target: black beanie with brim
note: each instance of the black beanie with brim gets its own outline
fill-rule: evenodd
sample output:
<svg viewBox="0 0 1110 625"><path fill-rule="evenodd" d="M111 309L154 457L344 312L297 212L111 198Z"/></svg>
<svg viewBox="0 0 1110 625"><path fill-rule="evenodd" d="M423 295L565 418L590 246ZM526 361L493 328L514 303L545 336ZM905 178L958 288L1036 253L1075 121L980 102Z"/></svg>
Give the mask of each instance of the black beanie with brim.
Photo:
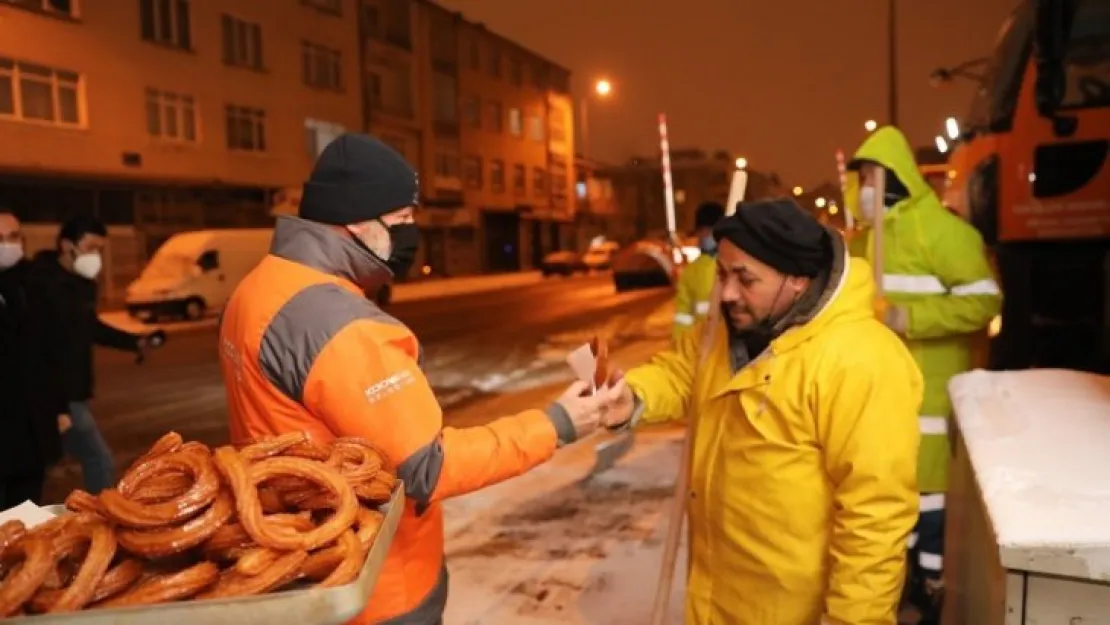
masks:
<svg viewBox="0 0 1110 625"><path fill-rule="evenodd" d="M419 200L419 184L417 172L396 150L374 137L361 134L347 133L332 141L319 156L309 180L304 184L298 215L305 220L334 225L346 225L373 220L403 208L416 205Z"/></svg>
<svg viewBox="0 0 1110 625"><path fill-rule="evenodd" d="M765 201L740 202L735 213L722 219L716 226L713 233L719 244L723 239L731 242L746 253L783 274L794 276L815 277L831 266L833 257L832 242L829 232L812 216L791 199L777 199Z"/></svg>

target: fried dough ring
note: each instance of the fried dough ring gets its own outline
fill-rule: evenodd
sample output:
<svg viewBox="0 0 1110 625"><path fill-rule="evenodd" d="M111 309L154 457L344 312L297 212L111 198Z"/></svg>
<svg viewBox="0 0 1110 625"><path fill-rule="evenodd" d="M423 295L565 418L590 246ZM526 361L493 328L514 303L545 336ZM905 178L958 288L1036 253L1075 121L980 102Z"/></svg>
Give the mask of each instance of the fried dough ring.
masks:
<svg viewBox="0 0 1110 625"><path fill-rule="evenodd" d="M188 520L213 502L220 490L219 476L208 454L184 448L175 452L155 457L137 466L119 482L118 489L106 489L100 495L101 502L108 516L118 524L137 529L155 528ZM157 503L142 503L131 499L142 483L151 476L168 471L178 471L187 473L195 480L189 490L179 496Z"/></svg>
<svg viewBox="0 0 1110 625"><path fill-rule="evenodd" d="M27 529L24 523L18 520L9 520L0 525L0 551L6 548L17 540L21 538L27 533Z"/></svg>
<svg viewBox="0 0 1110 625"><path fill-rule="evenodd" d="M89 603L95 593L97 586L107 571L116 553L117 543L115 534L110 526L102 519L96 515L82 514L76 516L56 542L53 557L55 563L64 558L70 557L80 550L84 550L86 554L83 561L68 587L61 591L57 599L45 612L50 613L69 612L79 610Z"/></svg>
<svg viewBox="0 0 1110 625"><path fill-rule="evenodd" d="M89 603L96 603L114 596L124 591L137 581L144 572L144 567L141 561L129 558L120 561L117 565L109 569L98 583ZM46 611L61 598L62 591L42 588L36 593L30 603L32 611L41 613Z"/></svg>
<svg viewBox="0 0 1110 625"><path fill-rule="evenodd" d="M202 561L188 568L176 572L164 574L156 574L145 580L140 582L122 594L92 606L98 608L115 608L162 603L190 598L216 582L220 576L219 568L212 562Z"/></svg>
<svg viewBox="0 0 1110 625"><path fill-rule="evenodd" d="M119 544L130 553L150 559L164 557L183 552L209 540L227 521L234 511L234 501L228 490L221 490L211 505L200 515L180 525L173 525L147 530L141 530L121 528L118 534Z"/></svg>
<svg viewBox="0 0 1110 625"><path fill-rule="evenodd" d="M220 527L202 546L202 553L206 558L224 561L238 560L248 551L258 546L240 523L229 523ZM306 512L300 514L277 514L265 516L266 522L280 526L285 526L297 531L308 531L316 526Z"/></svg>
<svg viewBox="0 0 1110 625"><path fill-rule="evenodd" d="M54 567L55 563L53 542L47 537L24 534L3 548L0 559L20 558L19 564L13 568L0 586L0 616L11 616L20 611L24 603L30 600ZM9 526L7 531L11 532L15 531L15 526Z"/></svg>
<svg viewBox="0 0 1110 625"><path fill-rule="evenodd" d="M292 432L272 438L254 441L241 448L239 452L244 461L250 463L280 454L292 447L305 442L308 436L303 432Z"/></svg>
<svg viewBox="0 0 1110 625"><path fill-rule="evenodd" d="M382 468L385 463L385 456L373 445L363 439L353 437L337 438L333 443L331 453L327 461L328 465L336 469L349 481L353 483L373 479Z"/></svg>
<svg viewBox="0 0 1110 625"><path fill-rule="evenodd" d="M273 457L262 460L248 467L240 454L231 447L222 447L215 452L215 463L235 494L239 522L258 545L284 551L311 550L334 540L354 523L359 506L358 501L351 486L334 470L317 462L293 457ZM319 526L305 533L299 533L267 522L263 516L256 486L276 475L292 475L308 479L329 491L337 500L333 515Z"/></svg>
<svg viewBox="0 0 1110 625"><path fill-rule="evenodd" d="M607 343L605 340L595 336L590 343L590 349L595 358L596 363L593 380L594 386L599 389L607 385L609 381L609 352Z"/></svg>
<svg viewBox="0 0 1110 625"><path fill-rule="evenodd" d="M296 550L283 553L260 575L248 576L239 573L233 568L223 573L216 585L196 598L200 599L210 599L246 596L260 594L281 586L294 579L308 555L304 550Z"/></svg>
<svg viewBox="0 0 1110 625"><path fill-rule="evenodd" d="M94 514L103 518L108 518L102 505L97 497L83 490L78 489L71 492L66 498L63 505L70 511L78 514L83 513Z"/></svg>

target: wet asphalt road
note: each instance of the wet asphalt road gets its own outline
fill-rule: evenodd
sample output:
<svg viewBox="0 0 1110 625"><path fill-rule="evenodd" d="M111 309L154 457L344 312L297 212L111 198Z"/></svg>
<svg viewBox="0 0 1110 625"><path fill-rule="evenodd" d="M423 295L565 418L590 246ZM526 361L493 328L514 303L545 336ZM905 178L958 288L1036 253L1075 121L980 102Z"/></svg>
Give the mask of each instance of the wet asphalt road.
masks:
<svg viewBox="0 0 1110 625"><path fill-rule="evenodd" d="M558 279L497 291L398 303L387 309L412 328L424 345L427 371L435 389L448 406L480 378L487 378L534 365L540 345L551 335L595 328L609 319L646 317L672 296L668 289L615 294L607 275ZM216 359L214 327L172 334L163 348L151 354L143 365L136 364L133 355L99 349L96 358L97 394L91 407L120 467L125 467L160 435L173 429L188 439L215 445L227 442L224 393ZM72 489L80 486L80 472L75 464L67 459L52 470L47 488L48 501L59 501Z"/></svg>

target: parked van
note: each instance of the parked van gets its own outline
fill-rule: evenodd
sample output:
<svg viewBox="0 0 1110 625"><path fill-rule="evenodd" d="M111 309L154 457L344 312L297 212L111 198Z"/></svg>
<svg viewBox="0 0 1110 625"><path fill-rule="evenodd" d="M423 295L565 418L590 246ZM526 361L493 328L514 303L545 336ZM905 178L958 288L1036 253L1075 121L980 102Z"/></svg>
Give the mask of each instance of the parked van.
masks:
<svg viewBox="0 0 1110 625"><path fill-rule="evenodd" d="M269 250L273 229L229 229L186 232L173 235L161 246L137 279L128 286L126 297L127 309L130 315L142 321L153 321L167 316L194 320L221 311L239 281L262 260Z"/></svg>

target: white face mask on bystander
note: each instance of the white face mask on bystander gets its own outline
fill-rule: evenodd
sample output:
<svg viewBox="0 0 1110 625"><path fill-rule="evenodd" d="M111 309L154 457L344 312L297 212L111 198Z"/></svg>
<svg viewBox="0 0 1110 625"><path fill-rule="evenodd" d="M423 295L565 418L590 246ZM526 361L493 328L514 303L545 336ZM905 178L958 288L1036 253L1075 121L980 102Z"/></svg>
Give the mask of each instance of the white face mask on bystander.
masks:
<svg viewBox="0 0 1110 625"><path fill-rule="evenodd" d="M24 256L24 251L22 243L16 243L6 242L0 244L0 270L9 269L18 263Z"/></svg>
<svg viewBox="0 0 1110 625"><path fill-rule="evenodd" d="M73 268L76 273L89 280L95 280L99 274L102 268L102 259L100 254L96 252L78 254L74 260Z"/></svg>

